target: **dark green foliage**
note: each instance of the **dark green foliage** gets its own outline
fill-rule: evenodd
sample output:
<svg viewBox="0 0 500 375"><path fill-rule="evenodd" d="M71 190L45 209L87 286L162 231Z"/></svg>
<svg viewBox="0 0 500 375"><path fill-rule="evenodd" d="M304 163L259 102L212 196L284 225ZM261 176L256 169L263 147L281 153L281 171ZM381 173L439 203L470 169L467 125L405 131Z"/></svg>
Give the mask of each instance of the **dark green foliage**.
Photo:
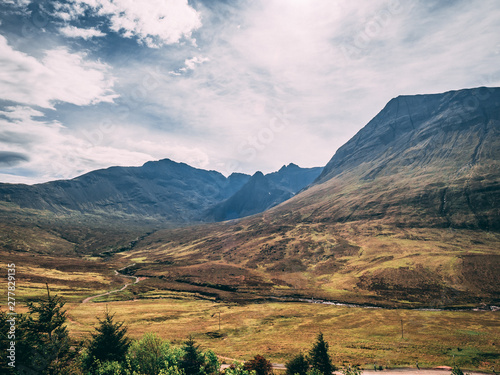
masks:
<svg viewBox="0 0 500 375"><path fill-rule="evenodd" d="M455 364L452 370L451 374L454 375L471 375L467 373L464 373L460 367L456 364Z"/></svg>
<svg viewBox="0 0 500 375"><path fill-rule="evenodd" d="M358 365L351 366L350 364L344 364L344 366L341 370L342 374L345 375L360 375L362 374L362 370L360 369ZM380 372L381 371L384 370L379 368Z"/></svg>
<svg viewBox="0 0 500 375"><path fill-rule="evenodd" d="M272 374L272 365L270 361L266 360L263 356L257 354L254 358L244 363L244 369L250 371L254 370L256 373L256 375L267 375Z"/></svg>
<svg viewBox="0 0 500 375"><path fill-rule="evenodd" d="M305 357L302 353L300 353L286 363L286 375L296 375L294 374L302 375L306 375L307 372L309 368L309 365L306 358Z"/></svg>
<svg viewBox="0 0 500 375"><path fill-rule="evenodd" d="M325 375L329 375L336 370L335 366L332 364L331 359L328 353L329 344L325 341L322 333L319 333L316 341L309 353L308 361L312 368L318 370L321 374Z"/></svg>
<svg viewBox="0 0 500 375"><path fill-rule="evenodd" d="M60 296L56 296L52 297L47 285L47 299L34 303L28 303L28 313L23 316L18 314L16 326L16 368L19 373L51 374L51 375L71 373L71 370L77 351L71 348L70 339L65 325L66 317L66 313L63 309L65 303Z"/></svg>
<svg viewBox="0 0 500 375"><path fill-rule="evenodd" d="M184 354L179 362L179 368L183 370L186 375L198 375L202 373L202 368L204 364L204 359L198 345L195 344L194 340L191 338L185 342L183 348Z"/></svg>
<svg viewBox="0 0 500 375"><path fill-rule="evenodd" d="M110 315L107 310L103 319L98 318L99 324L96 328L96 332L92 334L92 338L87 347L87 356L84 361L84 365L87 369L91 369L93 363L97 360L102 363L109 361L123 362L130 345L130 340L126 335L127 331L126 327L123 327L124 322L113 322L114 315Z"/></svg>

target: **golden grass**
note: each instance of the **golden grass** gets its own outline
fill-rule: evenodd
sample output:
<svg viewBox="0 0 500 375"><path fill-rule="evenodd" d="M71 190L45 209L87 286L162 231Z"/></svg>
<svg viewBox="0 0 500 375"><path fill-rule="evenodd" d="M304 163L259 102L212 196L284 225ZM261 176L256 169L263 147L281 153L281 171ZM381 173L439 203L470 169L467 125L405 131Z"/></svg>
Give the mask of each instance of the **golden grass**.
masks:
<svg viewBox="0 0 500 375"><path fill-rule="evenodd" d="M500 367L500 324L498 313L474 311L462 312L348 308L329 305L298 303L273 303L238 305L191 299L186 295L171 293L172 298L118 302L79 304L68 304L70 321L68 325L71 334L79 338L87 337L96 321L96 315L102 315L106 308L118 319L126 322L131 337L138 338L147 332L155 332L163 338L177 344L191 336L204 348L211 348L219 355L245 361L257 354L262 354L277 363L283 363L300 351L305 352L310 348L318 332L322 331L330 345L330 351L336 364L340 365L344 361L370 366L374 364L391 367L413 366L418 359L420 366L451 365L453 354L463 367L491 370L492 366ZM218 316L221 312L221 337L217 338L213 333L218 331ZM404 327L404 338L401 338L401 319Z"/></svg>

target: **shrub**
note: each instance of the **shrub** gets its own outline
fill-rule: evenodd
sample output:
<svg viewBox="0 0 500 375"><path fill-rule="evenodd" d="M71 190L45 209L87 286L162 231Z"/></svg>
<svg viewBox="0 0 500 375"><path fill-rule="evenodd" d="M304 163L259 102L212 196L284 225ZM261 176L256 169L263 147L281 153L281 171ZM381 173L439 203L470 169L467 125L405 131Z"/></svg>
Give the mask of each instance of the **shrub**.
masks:
<svg viewBox="0 0 500 375"><path fill-rule="evenodd" d="M114 362L125 363L126 354L131 344L130 340L126 335L127 329L123 326L124 322L114 322L114 315L110 315L106 310L103 320L98 318L99 325L95 328L96 332L92 334L92 337L83 356L83 368L92 372L95 367L94 362L99 361L104 367L105 362Z"/></svg>
<svg viewBox="0 0 500 375"><path fill-rule="evenodd" d="M306 375L308 370L309 370L309 365L305 357L301 352L300 354L291 359L290 361L286 363L286 375L296 375L294 374L302 375Z"/></svg>
<svg viewBox="0 0 500 375"><path fill-rule="evenodd" d="M352 366L349 364L344 364L344 366L341 371L343 375L361 375L362 371L357 365L353 366Z"/></svg>
<svg viewBox="0 0 500 375"><path fill-rule="evenodd" d="M185 342L183 348L184 353L182 357L179 362L179 368L183 370L186 375L202 375L202 368L204 363L204 359L198 345L195 344L194 340L191 338Z"/></svg>
<svg viewBox="0 0 500 375"><path fill-rule="evenodd" d="M266 360L263 356L257 354L254 358L246 362L245 361L244 368L245 370L252 371L252 370L256 372L256 375L267 375L272 374L272 365L270 361Z"/></svg>

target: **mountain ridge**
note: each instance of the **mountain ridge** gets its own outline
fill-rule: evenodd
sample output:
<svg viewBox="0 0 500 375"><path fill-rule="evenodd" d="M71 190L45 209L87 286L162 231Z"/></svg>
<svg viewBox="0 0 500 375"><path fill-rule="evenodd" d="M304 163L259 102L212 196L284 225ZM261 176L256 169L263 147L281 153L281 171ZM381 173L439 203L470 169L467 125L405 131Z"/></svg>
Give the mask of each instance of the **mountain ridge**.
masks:
<svg viewBox="0 0 500 375"><path fill-rule="evenodd" d="M419 97L413 101L403 97L392 100L356 135L338 150L313 184L288 200L262 213L232 222L157 232L141 241L130 257L146 257L145 262L134 271L139 276L165 279L172 283L182 279L183 285L216 285L233 290L237 298L248 299L256 295L333 300L348 303L365 303L384 306L411 307L475 306L482 303L496 306L500 300L500 225L500 88L480 88ZM407 103L411 110L403 111Z"/></svg>
<svg viewBox="0 0 500 375"><path fill-rule="evenodd" d="M138 167L111 167L90 172L69 180L59 180L34 185L14 184L0 184L0 200L19 204L21 208L44 210L62 214L73 212L88 213L102 215L135 215L146 218L156 218L170 222L183 223L203 222L211 219L206 213L213 207L236 194L252 177L241 173L233 173L227 177L218 172L191 167L185 163L177 163L167 158L157 161L149 161ZM303 188L304 184L312 182L319 174L320 168L314 178L301 178L302 174L309 175L311 171L297 166L295 180L283 185L274 187L277 191L272 203L278 204L295 192L295 188ZM248 212L256 213L268 208L268 204L250 207ZM282 168L280 172L275 172L277 177L286 174L287 170ZM251 190L238 195L252 194ZM288 196L285 192L291 192ZM240 213L235 217L241 217Z"/></svg>

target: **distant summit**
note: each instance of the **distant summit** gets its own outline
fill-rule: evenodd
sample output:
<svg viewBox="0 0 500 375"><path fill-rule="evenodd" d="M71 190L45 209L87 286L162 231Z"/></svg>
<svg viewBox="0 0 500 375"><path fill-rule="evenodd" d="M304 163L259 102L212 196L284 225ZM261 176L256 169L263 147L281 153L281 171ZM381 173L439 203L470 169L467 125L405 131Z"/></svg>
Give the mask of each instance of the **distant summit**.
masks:
<svg viewBox="0 0 500 375"><path fill-rule="evenodd" d="M265 175L260 171L254 174L241 189L228 199L218 204L209 210L208 215L216 221L220 221L244 217L264 211L283 202L288 199L315 180L321 172L323 168L302 168L292 163L287 166L283 166L279 171Z"/></svg>
<svg viewBox="0 0 500 375"><path fill-rule="evenodd" d="M319 175L321 168L316 168L316 172L293 165L291 173L288 166L269 180L272 185L275 178L280 178L284 180L271 188L272 194L268 197L268 191L255 181L258 177L258 173L253 177L240 173L233 173L227 178L218 172L194 168L184 163L178 163L169 159L164 159L157 161L150 161L139 167L112 167L91 172L70 180L63 180L34 185L12 184L0 184L0 201L14 203L23 208L46 210L60 214L70 214L74 213L121 217L130 217L154 219L178 224L200 222L229 217L233 218L260 212L271 206L280 203L311 182ZM229 214L212 215L213 208L235 195L245 201L245 209ZM257 198L260 193L267 196Z"/></svg>

